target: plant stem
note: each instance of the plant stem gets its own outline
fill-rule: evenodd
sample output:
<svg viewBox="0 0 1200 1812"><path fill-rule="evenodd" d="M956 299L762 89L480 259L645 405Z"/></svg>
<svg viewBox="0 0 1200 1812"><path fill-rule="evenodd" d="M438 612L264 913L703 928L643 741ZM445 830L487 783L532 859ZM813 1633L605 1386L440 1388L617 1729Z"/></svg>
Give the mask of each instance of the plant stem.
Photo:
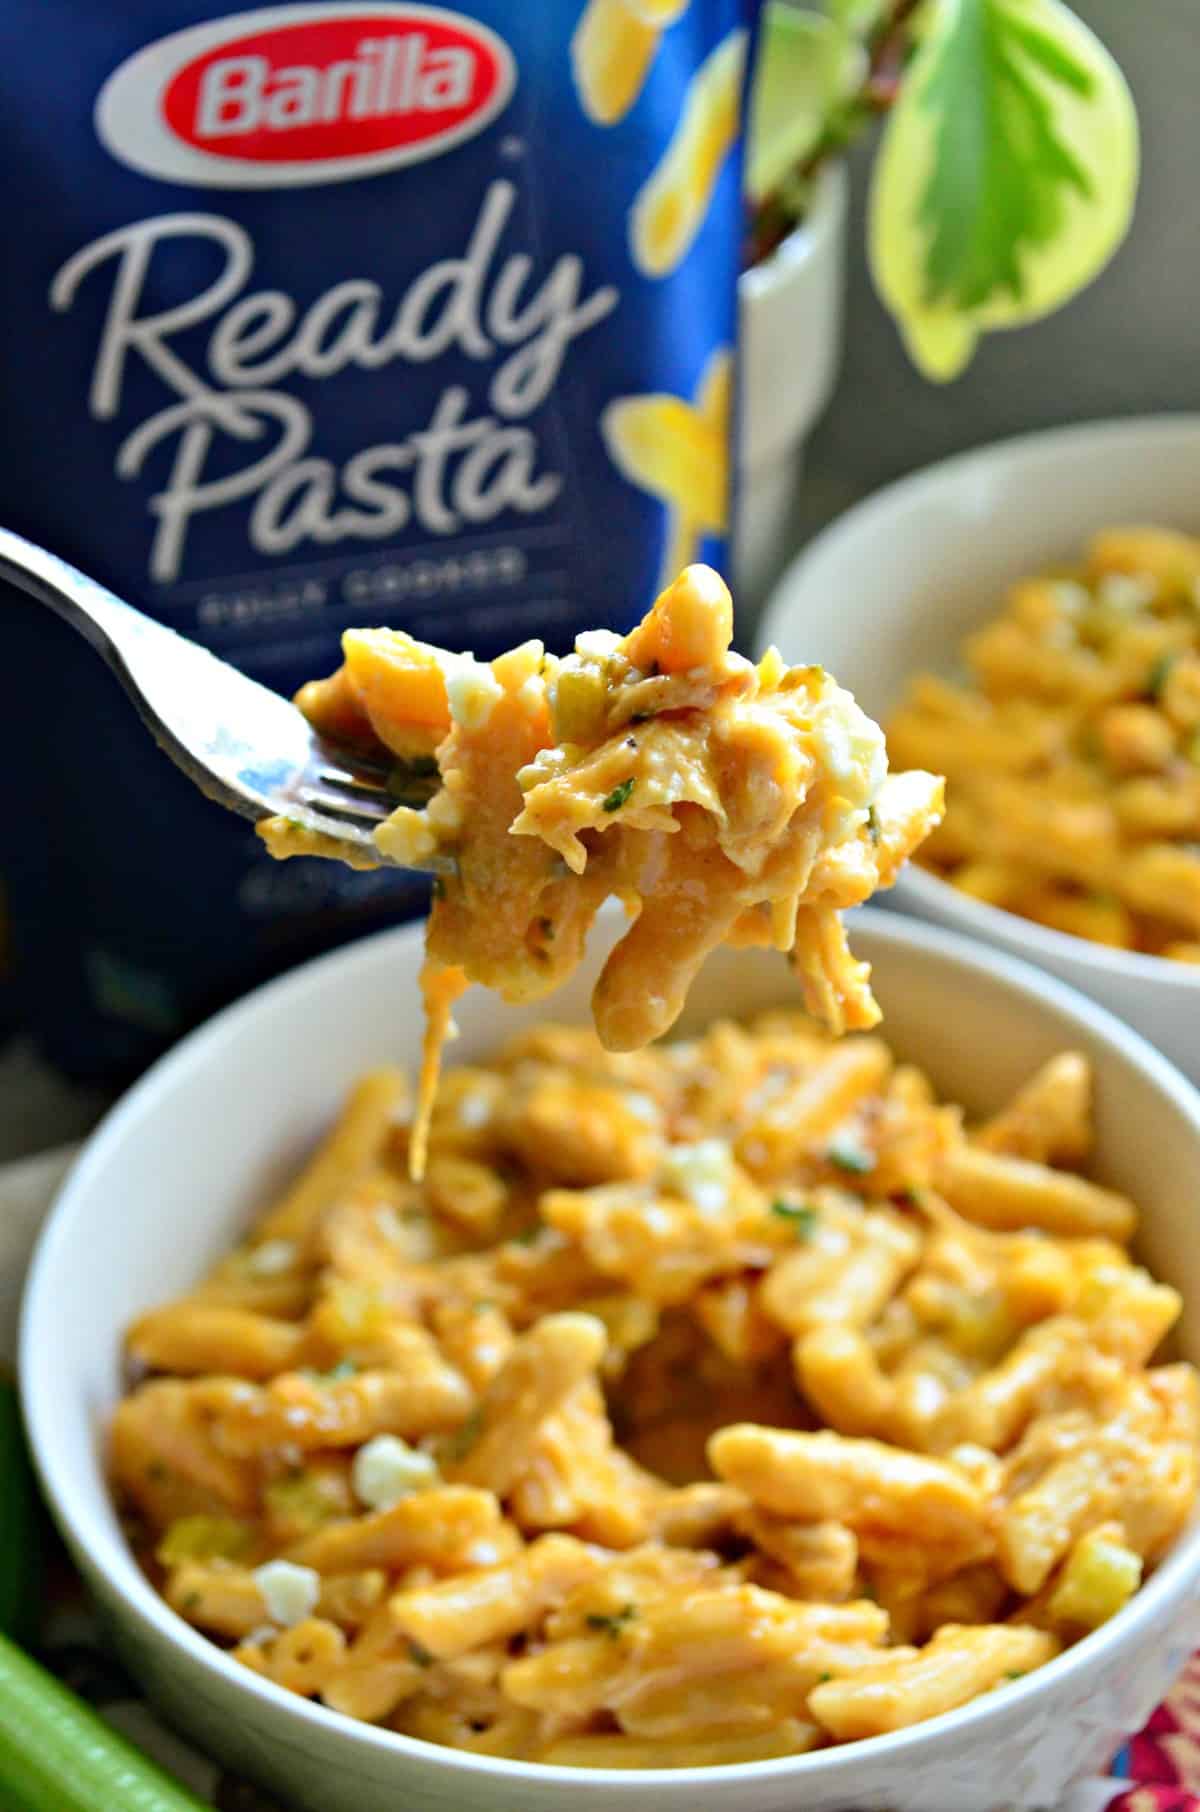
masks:
<svg viewBox="0 0 1200 1812"><path fill-rule="evenodd" d="M782 185L750 210L744 261L749 266L766 259L803 218L811 183L827 159L846 150L895 102L911 45L910 21L924 0L892 0L866 44L867 62L860 87L836 109L814 147L797 165Z"/></svg>

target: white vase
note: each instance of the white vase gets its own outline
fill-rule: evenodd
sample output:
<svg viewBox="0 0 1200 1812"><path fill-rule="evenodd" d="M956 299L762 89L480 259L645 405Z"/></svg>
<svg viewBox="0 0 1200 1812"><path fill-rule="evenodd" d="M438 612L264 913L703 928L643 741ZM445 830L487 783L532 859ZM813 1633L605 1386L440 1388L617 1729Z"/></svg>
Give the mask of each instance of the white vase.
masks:
<svg viewBox="0 0 1200 1812"><path fill-rule="evenodd" d="M744 272L739 281L740 380L737 475L734 508L733 571L740 613L745 617L755 612L795 548L796 510L806 439L830 398L841 354L848 180L842 163L827 166L817 184L809 216L767 259Z"/></svg>

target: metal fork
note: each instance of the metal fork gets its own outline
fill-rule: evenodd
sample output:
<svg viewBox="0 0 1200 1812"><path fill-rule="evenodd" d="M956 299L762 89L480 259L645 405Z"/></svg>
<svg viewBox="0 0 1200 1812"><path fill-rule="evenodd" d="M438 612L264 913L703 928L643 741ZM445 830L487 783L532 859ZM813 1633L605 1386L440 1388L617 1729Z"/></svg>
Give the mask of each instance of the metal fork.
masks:
<svg viewBox="0 0 1200 1812"><path fill-rule="evenodd" d="M252 820L280 814L335 841L349 859L366 855L381 864L387 860L373 843L372 832L399 803L423 804L436 784L331 747L314 731L296 707L192 641L152 620L62 559L0 527L0 575L52 609L82 635L110 666L160 747L209 799ZM430 871L451 872L454 860L434 857L426 866Z"/></svg>

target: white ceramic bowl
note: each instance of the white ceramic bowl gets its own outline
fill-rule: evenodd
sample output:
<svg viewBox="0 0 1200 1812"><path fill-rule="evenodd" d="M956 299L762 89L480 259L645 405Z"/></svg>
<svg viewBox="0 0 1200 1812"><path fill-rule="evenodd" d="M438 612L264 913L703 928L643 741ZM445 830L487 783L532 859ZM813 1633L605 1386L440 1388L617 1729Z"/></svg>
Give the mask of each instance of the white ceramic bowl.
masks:
<svg viewBox="0 0 1200 1812"><path fill-rule="evenodd" d="M820 1754L719 1770L584 1773L474 1757L353 1723L249 1674L171 1613L133 1564L107 1494L100 1460L105 1422L119 1393L120 1330L142 1309L188 1287L295 1165L358 1072L383 1060L415 1061L420 1031L416 985L422 933L414 926L365 940L300 969L219 1016L161 1061L106 1119L66 1184L36 1254L24 1309L21 1356L24 1404L41 1477L63 1532L133 1671L172 1721L233 1766L276 1786L309 1812L561 1812L564 1804L588 1812L810 1812L1058 1812L1067 1782L1100 1771L1120 1738L1143 1722L1200 1636L1200 1530L1186 1535L1134 1602L1110 1624L1028 1680L910 1732ZM858 914L854 945L869 960L895 1049L929 1067L938 1086L978 1114L996 1106L1039 1062L1067 1045L1087 1051L1096 1067L1100 1174L1144 1204L1146 1259L1186 1295L1182 1351L1200 1358L1200 1099L1161 1057L1104 1012L1024 966L892 914ZM684 1025L776 1004L796 991L784 963L773 953L719 951L695 986ZM474 989L457 1010L463 1036L454 1054L470 1060L546 1009L506 1009ZM562 1017L581 1016L614 921L607 919L582 971L551 1005Z"/></svg>
<svg viewBox="0 0 1200 1812"><path fill-rule="evenodd" d="M962 639L995 612L1008 582L1075 554L1094 530L1119 523L1150 522L1200 533L1200 416L1161 417L1078 426L1017 438L942 462L873 495L825 530L790 568L773 595L759 630L760 646L775 641L788 659L822 662L882 721L900 700L910 676L922 669L953 674ZM890 897L899 906L1027 957L1092 995L1155 1042L1196 1081L1200 1081L1200 968L1105 948L976 901L911 865Z"/></svg>

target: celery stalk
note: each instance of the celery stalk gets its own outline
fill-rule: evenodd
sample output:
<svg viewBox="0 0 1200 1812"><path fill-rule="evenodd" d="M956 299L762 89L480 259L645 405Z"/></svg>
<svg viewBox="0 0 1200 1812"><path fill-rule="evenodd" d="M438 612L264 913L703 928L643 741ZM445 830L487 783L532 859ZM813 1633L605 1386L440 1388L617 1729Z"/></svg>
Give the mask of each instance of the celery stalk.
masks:
<svg viewBox="0 0 1200 1812"><path fill-rule="evenodd" d="M26 1812L132 1812L205 1812L200 1801L182 1788L52 1676L0 1636L0 1806Z"/></svg>

